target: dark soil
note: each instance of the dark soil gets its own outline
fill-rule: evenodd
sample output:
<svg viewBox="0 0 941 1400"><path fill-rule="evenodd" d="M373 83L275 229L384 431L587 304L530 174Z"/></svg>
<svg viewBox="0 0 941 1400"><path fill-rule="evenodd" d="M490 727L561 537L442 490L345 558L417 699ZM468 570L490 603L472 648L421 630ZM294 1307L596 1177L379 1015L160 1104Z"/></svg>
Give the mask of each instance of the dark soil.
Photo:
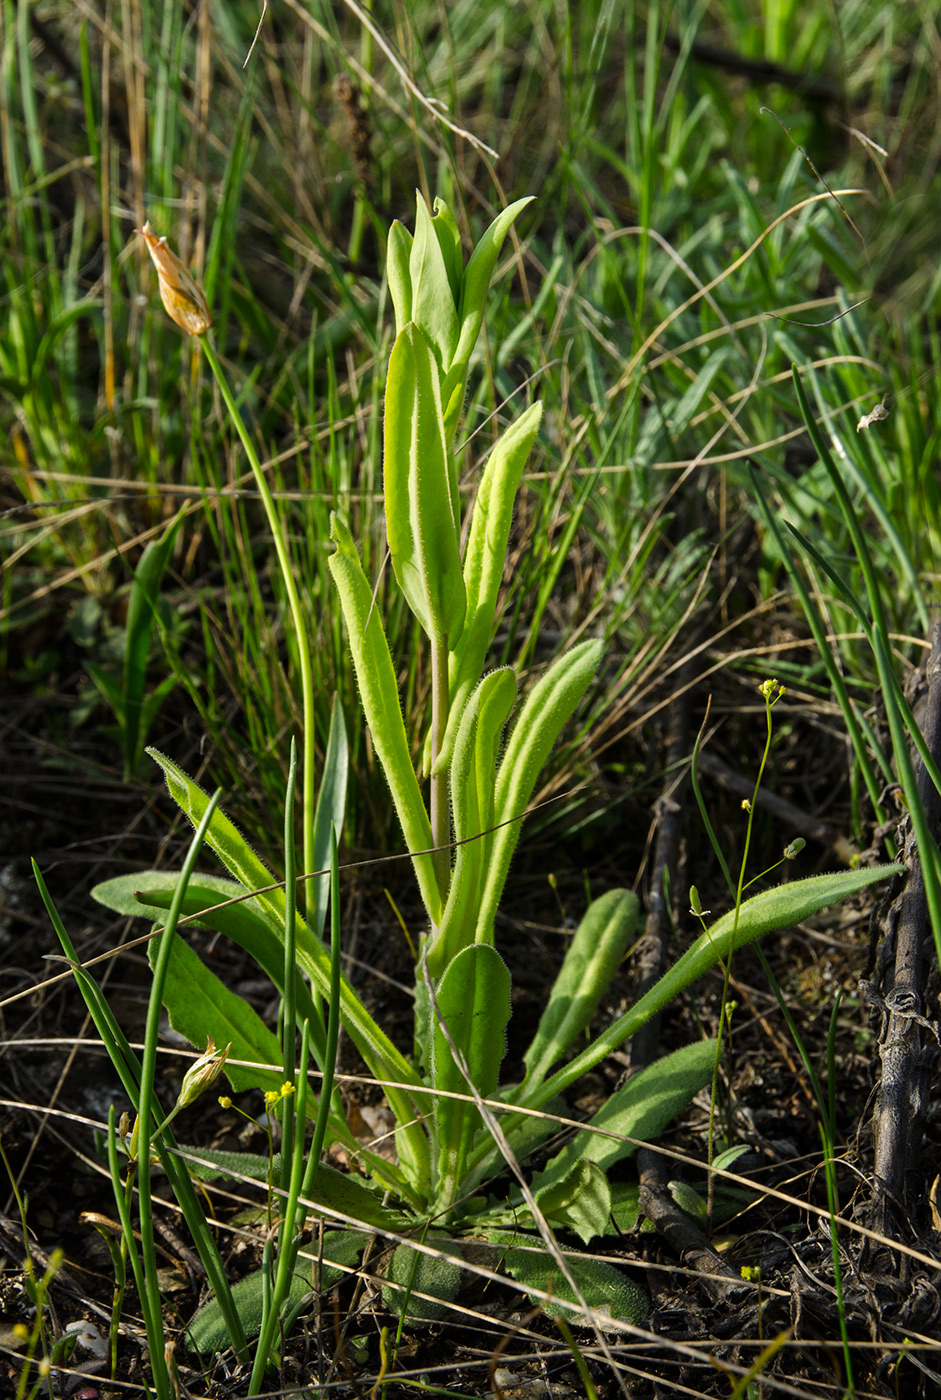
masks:
<svg viewBox="0 0 941 1400"><path fill-rule="evenodd" d="M936 1098L928 1109L919 1159L912 1161L906 1256L840 1227L837 1289L820 1150L820 1104L755 953L735 958L729 991L737 1005L718 1103L716 1134L748 1148L733 1169L755 1185L754 1204L716 1226L691 1222L719 1263L698 1272L670 1248L670 1234L642 1231L605 1244L651 1296L647 1341L609 1335L616 1371L590 1332L577 1341L599 1393L727 1395L734 1367L749 1368L775 1338L781 1345L763 1375L803 1394L845 1394L847 1386L841 1324L851 1345L857 1394L897 1395L900 1374L912 1395L941 1394L934 1344L941 1328L941 1238L937 1179L941 1134ZM114 1219L114 1202L98 1136L111 1104L119 1115L128 1105L105 1057L94 1047L83 1003L53 963L58 947L31 877L30 856L35 859L85 961L131 942L143 928L110 918L88 897L94 883L122 870L173 864L186 837L155 778L125 787L114 766L115 753L95 730L64 737L65 715L79 684L77 671L58 678L57 701L12 686L4 718L3 900L0 954L3 962L2 1143L26 1205L33 1265L40 1273L54 1247L66 1252L50 1291L55 1329L90 1320L106 1335L113 1280L109 1251L85 1212ZM843 1221L867 1221L875 1038L857 984L866 964L871 900L770 940L766 949L812 1064L825 1086L828 1026L835 995L844 995L835 1033L838 1200ZM619 805L617 827L599 822L582 847L544 837L522 850L499 939L515 980L507 1073L512 1076L558 963L561 934L583 908L583 870L595 893L649 862L657 824L636 801ZM568 1395L584 1389L556 1324L532 1310L521 1293L470 1278L453 1319L422 1330L407 1327L395 1350L395 1390L416 1379L461 1394ZM311 1385L365 1394L377 1381L389 1318L374 1287L360 1277L313 1301L285 1346L282 1370L272 1385L288 1394ZM349 972L373 1013L408 1051L410 959L374 869L348 876L344 918ZM227 1354L206 1369L186 1347L181 1327L205 1294L200 1267L173 1211L161 1213L166 1312L183 1383L191 1395L244 1395L247 1373ZM836 798L808 811L841 828L840 781L816 721L796 716L774 758L776 792L801 804L825 788ZM3 1309L0 1393L14 1395L19 1368L11 1327L31 1319L22 1270L24 1247L15 1199L6 1192L2 1219ZM100 1367L79 1352L53 1389L90 1400L141 1386L146 1372L132 1287L123 1308L117 1387L101 1379ZM146 954L139 945L99 964L96 972L128 1037L140 1039L148 985ZM677 948L690 936L682 896L695 870L704 904L722 905L723 891L698 872L711 868L696 819L688 809L673 862ZM220 1109L211 1094L190 1110L179 1137L196 1145L266 1150L264 1132ZM662 1025L662 1050L673 1048L716 1025L723 984L717 973L679 1002ZM203 935L196 946L272 1024L277 1002L240 951ZM661 1145L701 1163L708 1156L709 1104L704 1094ZM632 1064L617 1054L584 1082L571 1107L575 1114L595 1108ZM245 1225L228 1237L233 1279L259 1263L258 1232ZM344 1080L363 1131L376 1131L379 1090ZM739 799L704 778L715 825L733 831ZM612 988L605 1016L615 1015L635 997L630 958ZM172 1104L182 1070L169 1045L157 1085L162 1101ZM263 1193L240 1187L213 1206L223 1224ZM753 770L738 759L732 719L713 750L744 777ZM773 852L792 837L777 818L762 818L758 833ZM834 865L823 843L806 850L802 871ZM704 1181L694 1168L668 1158L664 1178ZM663 736L650 734L647 762L661 769ZM344 1046L340 1069L353 1077L362 1068ZM363 1272L374 1279L383 1259L379 1245ZM249 1094L237 1102L252 1119L261 1109ZM408 889L396 887L396 903L408 911ZM556 893L545 884L547 869L559 872ZM913 1345L903 1362L896 1348L906 1336Z"/></svg>

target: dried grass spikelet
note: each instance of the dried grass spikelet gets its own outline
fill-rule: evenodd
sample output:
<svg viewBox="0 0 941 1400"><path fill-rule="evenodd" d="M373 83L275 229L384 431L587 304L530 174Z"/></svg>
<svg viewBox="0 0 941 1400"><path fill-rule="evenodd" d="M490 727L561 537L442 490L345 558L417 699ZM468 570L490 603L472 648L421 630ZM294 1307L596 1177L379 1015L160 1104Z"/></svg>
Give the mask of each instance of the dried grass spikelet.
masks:
<svg viewBox="0 0 941 1400"><path fill-rule="evenodd" d="M148 220L141 228L134 231L144 238L157 272L161 299L169 317L189 335L203 335L211 326L211 315L204 293L189 271L168 245L166 237L154 235Z"/></svg>

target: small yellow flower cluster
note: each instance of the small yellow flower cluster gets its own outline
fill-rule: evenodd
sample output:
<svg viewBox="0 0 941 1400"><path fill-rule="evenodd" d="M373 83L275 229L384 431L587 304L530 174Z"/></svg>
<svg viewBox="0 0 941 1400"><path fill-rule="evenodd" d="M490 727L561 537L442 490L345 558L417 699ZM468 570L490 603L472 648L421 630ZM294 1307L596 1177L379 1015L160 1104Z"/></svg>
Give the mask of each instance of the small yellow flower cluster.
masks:
<svg viewBox="0 0 941 1400"><path fill-rule="evenodd" d="M764 680L758 688L760 693L768 704L772 705L784 695L786 694L786 688L775 678Z"/></svg>
<svg viewBox="0 0 941 1400"><path fill-rule="evenodd" d="M291 1096L294 1092L294 1086L289 1081L285 1081L279 1090L270 1090L265 1092L265 1100L266 1108L270 1110L274 1109L282 1100Z"/></svg>

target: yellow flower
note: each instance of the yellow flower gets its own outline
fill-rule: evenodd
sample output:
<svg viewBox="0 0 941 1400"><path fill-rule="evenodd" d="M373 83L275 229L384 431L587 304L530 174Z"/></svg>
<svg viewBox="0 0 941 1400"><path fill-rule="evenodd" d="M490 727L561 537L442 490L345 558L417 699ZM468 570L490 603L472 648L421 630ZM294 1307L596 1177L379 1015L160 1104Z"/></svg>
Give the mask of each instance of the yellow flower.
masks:
<svg viewBox="0 0 941 1400"><path fill-rule="evenodd" d="M167 313L176 324L191 335L203 335L211 326L211 315L204 293L187 268L168 246L166 237L154 235L148 220L136 233L145 239L152 260L157 270L160 294Z"/></svg>

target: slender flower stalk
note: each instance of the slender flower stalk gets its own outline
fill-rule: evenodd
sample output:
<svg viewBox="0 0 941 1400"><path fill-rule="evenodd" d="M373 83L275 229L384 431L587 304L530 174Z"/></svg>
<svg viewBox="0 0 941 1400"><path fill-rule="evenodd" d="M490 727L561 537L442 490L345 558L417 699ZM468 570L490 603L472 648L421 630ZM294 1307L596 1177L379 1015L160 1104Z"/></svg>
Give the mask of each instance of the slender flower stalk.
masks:
<svg viewBox="0 0 941 1400"><path fill-rule="evenodd" d="M283 528L254 444L247 430L207 333L211 325L211 317L205 294L190 272L169 246L165 237L154 235L148 220L137 232L144 239L157 272L161 299L170 318L188 334L200 337L207 361L214 375L224 402L244 448L271 531L295 632L301 681L303 726L302 743L303 877L314 871L315 805L314 683L306 621L299 597ZM304 908L313 907L314 889L310 882L304 880Z"/></svg>
<svg viewBox="0 0 941 1400"><path fill-rule="evenodd" d="M303 876L309 876L314 870L315 757L314 692L313 672L305 618L295 581L284 532L263 469L211 343L208 339L203 339L203 345L207 361L215 377L224 401L244 447L266 515L273 539L295 632L301 683L303 724L302 749ZM313 882L304 881L304 909L312 908L314 893Z"/></svg>

